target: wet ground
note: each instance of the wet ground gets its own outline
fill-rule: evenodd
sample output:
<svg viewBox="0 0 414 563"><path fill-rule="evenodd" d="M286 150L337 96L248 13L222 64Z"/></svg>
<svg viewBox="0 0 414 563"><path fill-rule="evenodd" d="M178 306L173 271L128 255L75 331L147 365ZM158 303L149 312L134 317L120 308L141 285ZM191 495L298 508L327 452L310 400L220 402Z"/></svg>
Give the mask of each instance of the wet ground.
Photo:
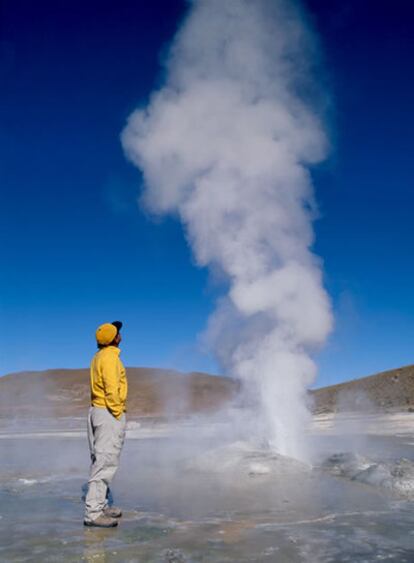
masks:
<svg viewBox="0 0 414 563"><path fill-rule="evenodd" d="M220 440L215 433L204 433L195 425L187 425L184 433L171 433L137 427L130 432L113 489L116 504L125 510L119 528L107 530L84 528L82 524L83 505L82 490L88 470L88 456L86 440L73 420L46 428L36 426L19 433L17 428L0 428L0 562L22 561L170 562L245 562L252 561L322 563L387 561L414 563L414 515L413 480L414 441L412 435L387 436L375 435L361 439L361 434L345 436L316 432L309 438L318 453L312 466L282 457L256 446L240 441ZM342 445L357 444L357 452L345 453ZM399 482L401 488L388 486Z"/></svg>

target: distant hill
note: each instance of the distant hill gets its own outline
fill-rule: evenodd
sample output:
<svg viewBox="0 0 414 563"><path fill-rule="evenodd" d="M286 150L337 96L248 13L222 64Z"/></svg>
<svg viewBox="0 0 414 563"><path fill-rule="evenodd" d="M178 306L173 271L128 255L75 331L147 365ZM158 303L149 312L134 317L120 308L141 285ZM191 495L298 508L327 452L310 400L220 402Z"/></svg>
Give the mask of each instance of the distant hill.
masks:
<svg viewBox="0 0 414 563"><path fill-rule="evenodd" d="M129 414L133 416L141 416L182 415L190 413L216 410L236 396L239 386L237 382L229 378L210 375L196 372L185 374L175 371L146 368L127 368L129 389L127 406ZM90 403L89 380L89 369L54 369L45 371L16 373L0 377L0 417L83 416Z"/></svg>
<svg viewBox="0 0 414 563"><path fill-rule="evenodd" d="M136 417L180 416L192 413L212 412L219 409L235 399L239 394L241 385L233 379L196 372L186 374L171 370L144 368L127 368L129 388L128 405L129 416ZM45 371L16 373L0 377L0 417L24 418L84 416L89 404L89 369L54 369ZM309 395L312 408L315 413L343 411L398 410L414 410L414 366L408 366L351 381L310 391Z"/></svg>
<svg viewBox="0 0 414 563"><path fill-rule="evenodd" d="M414 364L404 367L391 370L343 383L318 389L311 392L314 413L342 411L362 411L379 410L383 411L392 410L414 410Z"/></svg>

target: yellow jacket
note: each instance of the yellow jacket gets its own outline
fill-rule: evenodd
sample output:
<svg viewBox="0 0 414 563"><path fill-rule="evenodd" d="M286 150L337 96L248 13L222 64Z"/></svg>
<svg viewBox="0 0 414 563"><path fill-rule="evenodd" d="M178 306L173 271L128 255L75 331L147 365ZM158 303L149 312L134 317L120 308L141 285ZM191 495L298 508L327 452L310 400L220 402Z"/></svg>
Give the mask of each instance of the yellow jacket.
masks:
<svg viewBox="0 0 414 563"><path fill-rule="evenodd" d="M125 368L119 357L120 352L119 348L112 346L106 346L98 351L93 358L91 363L90 372L91 402L93 406L107 408L113 416L119 419L126 410L125 406L127 395L127 381Z"/></svg>

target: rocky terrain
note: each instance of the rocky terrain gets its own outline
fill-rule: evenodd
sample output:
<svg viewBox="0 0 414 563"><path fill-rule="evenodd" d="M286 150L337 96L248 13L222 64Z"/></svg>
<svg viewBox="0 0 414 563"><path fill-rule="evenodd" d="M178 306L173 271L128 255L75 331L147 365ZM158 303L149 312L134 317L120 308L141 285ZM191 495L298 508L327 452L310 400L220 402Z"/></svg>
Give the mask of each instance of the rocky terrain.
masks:
<svg viewBox="0 0 414 563"><path fill-rule="evenodd" d="M399 410L413 412L414 408L414 365L407 366L335 385L329 386L312 391L312 405L315 413L334 412L383 412Z"/></svg>

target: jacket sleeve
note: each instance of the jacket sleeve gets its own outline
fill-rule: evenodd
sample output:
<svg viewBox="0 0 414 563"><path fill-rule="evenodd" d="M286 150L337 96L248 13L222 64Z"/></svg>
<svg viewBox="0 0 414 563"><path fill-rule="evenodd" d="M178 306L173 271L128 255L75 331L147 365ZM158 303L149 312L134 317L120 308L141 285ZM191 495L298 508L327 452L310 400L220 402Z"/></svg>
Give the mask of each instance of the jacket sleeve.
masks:
<svg viewBox="0 0 414 563"><path fill-rule="evenodd" d="M128 390L128 386L125 367L123 365L121 361L120 364L120 383L119 390L120 400L122 404L123 411L126 412L126 405L125 405L127 397Z"/></svg>
<svg viewBox="0 0 414 563"><path fill-rule="evenodd" d="M105 402L107 408L115 418L119 419L122 415L123 409L119 394L119 361L117 357L108 355L102 365L102 376L105 395Z"/></svg>

